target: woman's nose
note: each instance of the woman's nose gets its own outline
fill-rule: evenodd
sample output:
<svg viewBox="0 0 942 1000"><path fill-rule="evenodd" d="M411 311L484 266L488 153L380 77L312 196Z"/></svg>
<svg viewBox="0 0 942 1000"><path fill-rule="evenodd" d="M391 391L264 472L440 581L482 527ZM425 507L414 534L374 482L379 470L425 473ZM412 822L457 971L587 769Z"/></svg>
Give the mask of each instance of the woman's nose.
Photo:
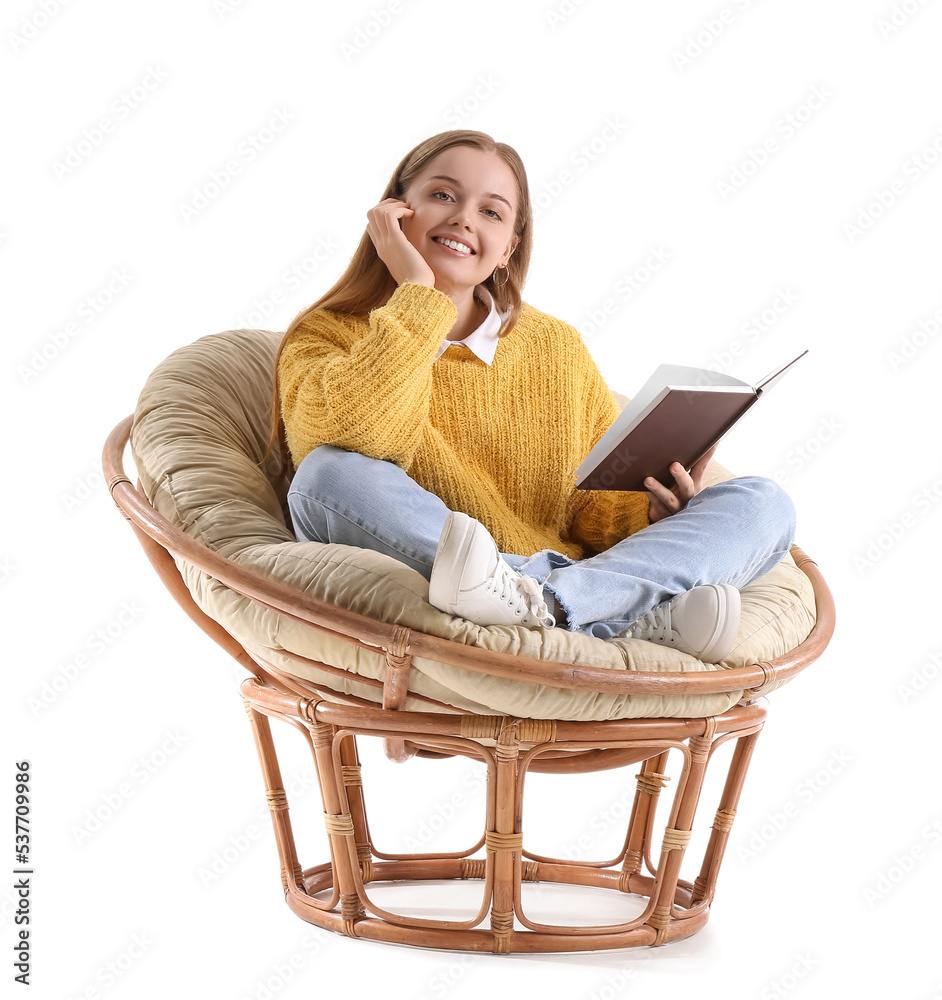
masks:
<svg viewBox="0 0 942 1000"><path fill-rule="evenodd" d="M457 205L451 214L448 221L453 224L456 224L465 228L469 228L469 212L463 205Z"/></svg>

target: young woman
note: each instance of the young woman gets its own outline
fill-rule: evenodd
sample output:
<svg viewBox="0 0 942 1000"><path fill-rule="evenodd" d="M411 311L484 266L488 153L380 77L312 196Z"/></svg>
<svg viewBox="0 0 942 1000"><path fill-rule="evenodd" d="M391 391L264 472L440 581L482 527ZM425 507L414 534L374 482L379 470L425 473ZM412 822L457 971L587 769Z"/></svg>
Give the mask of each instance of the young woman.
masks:
<svg viewBox="0 0 942 1000"><path fill-rule="evenodd" d="M298 538L373 548L410 565L429 579L431 604L482 625L553 626L607 638L623 633L673 645L706 661L719 661L730 651L739 625L739 588L771 569L790 548L795 514L790 499L772 481L751 476L700 489L711 451L688 472L675 463L672 491L651 480L648 493L575 490L574 471L618 414L618 406L575 329L521 301L531 251L532 217L525 170L516 151L482 133L460 130L434 136L410 151L397 167L380 202L368 212L368 227L349 266L333 288L291 323L279 352L277 389L287 440L296 470L288 500Z"/></svg>

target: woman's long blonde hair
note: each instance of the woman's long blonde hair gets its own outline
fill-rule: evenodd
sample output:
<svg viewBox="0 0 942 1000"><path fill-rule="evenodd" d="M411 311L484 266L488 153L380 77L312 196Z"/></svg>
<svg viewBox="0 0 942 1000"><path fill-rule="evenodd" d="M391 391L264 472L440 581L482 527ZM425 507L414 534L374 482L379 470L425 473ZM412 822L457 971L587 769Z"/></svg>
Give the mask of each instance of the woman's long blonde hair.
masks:
<svg viewBox="0 0 942 1000"><path fill-rule="evenodd" d="M509 166L516 180L518 203L514 224L515 249L508 262L506 279L495 281L493 273L482 283L493 298L499 312L509 314L500 331L500 337L510 332L518 320L522 307L521 291L525 283L532 249L532 214L527 177L521 158L511 146L497 142L489 134L471 130L452 130L430 137L411 150L397 166L379 202L387 198L403 199L406 191L413 180L436 156L450 148L463 145L499 155ZM368 233L365 231L346 269L333 286L315 302L300 312L291 322L279 346L275 362L270 450L282 436L278 368L282 351L295 330L311 312L320 309L356 316L364 316L387 301L398 286L380 257Z"/></svg>

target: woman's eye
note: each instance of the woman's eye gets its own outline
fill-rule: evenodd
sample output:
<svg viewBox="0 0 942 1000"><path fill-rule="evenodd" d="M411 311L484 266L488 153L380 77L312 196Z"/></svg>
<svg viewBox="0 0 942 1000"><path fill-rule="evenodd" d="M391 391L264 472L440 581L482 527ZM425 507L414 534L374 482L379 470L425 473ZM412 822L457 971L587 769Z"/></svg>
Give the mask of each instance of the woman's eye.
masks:
<svg viewBox="0 0 942 1000"><path fill-rule="evenodd" d="M485 213L497 220L501 222L502 218L496 210L492 209L485 209Z"/></svg>
<svg viewBox="0 0 942 1000"><path fill-rule="evenodd" d="M439 198L440 195L443 200L450 199L451 196L445 191L437 191L432 194L432 198Z"/></svg>

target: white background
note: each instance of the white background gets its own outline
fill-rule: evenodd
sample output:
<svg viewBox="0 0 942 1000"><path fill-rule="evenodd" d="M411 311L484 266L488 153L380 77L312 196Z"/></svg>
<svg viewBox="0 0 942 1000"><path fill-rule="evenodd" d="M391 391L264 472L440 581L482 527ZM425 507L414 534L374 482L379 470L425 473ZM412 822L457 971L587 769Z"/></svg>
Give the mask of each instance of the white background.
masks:
<svg viewBox="0 0 942 1000"><path fill-rule="evenodd" d="M12 1L2 9L3 197L0 222L4 363L0 371L8 456L1 556L6 640L0 865L11 873L14 761L29 758L34 776L33 996L299 998L344 981L353 996L466 998L525 989L554 997L942 997L937 905L942 869L937 723L941 697L938 566L942 488L938 410L942 132L939 3L792 0L527 2L394 0L349 3L73 0ZM284 906L254 750L238 695L239 668L187 621L165 593L109 500L97 463L106 432L132 408L147 373L172 350L208 333L241 326L281 330L342 271L395 164L421 138L454 127L480 128L521 151L539 211L527 301L580 327L611 386L630 396L658 362L715 365L751 382L807 346L811 353L723 445L719 458L736 472L777 476L800 509L798 542L817 560L836 595L839 631L823 659L772 699L770 720L758 745L709 924L697 937L663 948L590 955L471 958L351 940L310 929ZM366 750L381 804L393 786L415 812L388 815L389 837L438 826L456 789L472 787L463 764L388 765ZM554 819L564 839L608 827L632 775L613 772L557 794ZM305 866L325 857L301 754L285 773L311 820ZM12 981L12 873L0 880L3 977ZM475 808L462 798L448 838Z"/></svg>

